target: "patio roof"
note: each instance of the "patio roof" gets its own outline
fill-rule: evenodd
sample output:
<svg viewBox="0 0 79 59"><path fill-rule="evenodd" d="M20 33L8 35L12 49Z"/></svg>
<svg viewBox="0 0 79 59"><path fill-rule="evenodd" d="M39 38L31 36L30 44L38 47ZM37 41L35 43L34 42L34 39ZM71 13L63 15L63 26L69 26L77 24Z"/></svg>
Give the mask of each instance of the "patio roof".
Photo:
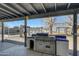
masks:
<svg viewBox="0 0 79 59"><path fill-rule="evenodd" d="M0 20L5 20L12 19L13 20L15 18L24 17L25 16L29 16L31 18L37 18L41 17L50 16L58 15L61 14L59 15L64 14L69 14L73 12L73 9L78 9L79 8L79 4L77 3L0 3Z"/></svg>

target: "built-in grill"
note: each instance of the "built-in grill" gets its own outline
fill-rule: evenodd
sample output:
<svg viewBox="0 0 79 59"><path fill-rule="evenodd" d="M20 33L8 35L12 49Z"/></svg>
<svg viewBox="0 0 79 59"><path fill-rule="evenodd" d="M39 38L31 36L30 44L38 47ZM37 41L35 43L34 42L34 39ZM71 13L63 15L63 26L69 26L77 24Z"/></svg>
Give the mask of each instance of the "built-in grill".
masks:
<svg viewBox="0 0 79 59"><path fill-rule="evenodd" d="M38 51L37 52L47 53L47 54L51 54L51 55L67 55L68 44L67 43L69 42L66 40L66 36L52 36L50 37L50 36L49 37L47 33L37 33L37 34L33 34L32 36L33 38L30 39L29 40L27 40L27 43L28 43L27 45L29 46L29 48L32 48L32 50ZM31 46L31 45L33 45ZM59 40L58 39L59 39ZM29 43L30 43L30 44ZM32 43L32 44L31 43ZM28 44L29 44L29 45ZM33 47L32 47L33 46ZM64 47L64 48L63 48Z"/></svg>

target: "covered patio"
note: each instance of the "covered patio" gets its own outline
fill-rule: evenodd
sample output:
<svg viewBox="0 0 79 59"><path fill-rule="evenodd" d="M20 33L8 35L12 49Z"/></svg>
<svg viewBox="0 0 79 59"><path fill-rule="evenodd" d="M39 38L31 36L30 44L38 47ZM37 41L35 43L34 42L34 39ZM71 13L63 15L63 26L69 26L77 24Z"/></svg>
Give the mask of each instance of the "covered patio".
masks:
<svg viewBox="0 0 79 59"><path fill-rule="evenodd" d="M0 53L6 53L5 55L9 55L7 54L12 55L20 55L20 53L25 56L29 54L30 55L49 55L47 54L38 53L31 51L30 53L27 49L27 44L26 46L27 36L27 20L32 19L38 18L49 17L54 16L69 15L73 15L73 34L72 32L73 38L73 55L76 56L77 56L77 51L78 53L77 48L77 14L79 13L78 9L79 11L79 4L77 3L49 3L51 4L47 3L37 3L39 4L35 3L0 3L0 21L2 25L2 39L0 43L0 47L3 47L1 48L0 49L0 50L4 50ZM13 21L17 21L15 20L19 19L22 18L24 21L25 28L24 37L24 46L26 47L24 47L21 45L12 44L5 42L4 35L4 30L3 32L4 28L4 22ZM51 28L50 31L52 34ZM15 54L14 51L17 51ZM5 46L6 44L6 48ZM10 45L12 46L9 46ZM12 53L14 54L11 54ZM0 54L1 55L3 54Z"/></svg>

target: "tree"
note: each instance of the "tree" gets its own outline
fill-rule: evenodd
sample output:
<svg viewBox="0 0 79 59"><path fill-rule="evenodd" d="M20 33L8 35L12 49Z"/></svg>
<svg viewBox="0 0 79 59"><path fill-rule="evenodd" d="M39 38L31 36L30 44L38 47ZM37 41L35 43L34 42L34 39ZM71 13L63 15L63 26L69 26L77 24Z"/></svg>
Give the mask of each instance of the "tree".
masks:
<svg viewBox="0 0 79 59"><path fill-rule="evenodd" d="M70 26L74 25L73 24L73 19L72 15L68 15L70 16L67 16L67 22L66 23Z"/></svg>
<svg viewBox="0 0 79 59"><path fill-rule="evenodd" d="M44 28L47 28L49 32L50 35L52 35L52 29L55 22L55 18L53 17L46 17L46 19L45 17L43 21L44 25Z"/></svg>
<svg viewBox="0 0 79 59"><path fill-rule="evenodd" d="M68 15L67 18L67 23L66 21L67 26L68 26L70 27L66 29L66 33L68 34L68 33L71 34L72 32L73 20L73 16L72 15ZM71 33L69 33L69 32L70 32Z"/></svg>

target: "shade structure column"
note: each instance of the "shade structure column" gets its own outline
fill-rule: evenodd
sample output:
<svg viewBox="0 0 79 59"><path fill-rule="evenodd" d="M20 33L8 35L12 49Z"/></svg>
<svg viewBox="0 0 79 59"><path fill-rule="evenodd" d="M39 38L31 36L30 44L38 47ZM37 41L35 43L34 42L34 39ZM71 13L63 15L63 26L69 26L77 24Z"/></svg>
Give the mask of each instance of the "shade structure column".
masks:
<svg viewBox="0 0 79 59"><path fill-rule="evenodd" d="M4 22L2 22L2 42L4 42Z"/></svg>
<svg viewBox="0 0 79 59"><path fill-rule="evenodd" d="M77 56L77 14L76 10L74 10L73 19L73 56Z"/></svg>
<svg viewBox="0 0 79 59"><path fill-rule="evenodd" d="M28 16L25 16L24 19L24 25L25 23L24 30L24 45L26 48L27 44L26 42L27 40L27 24Z"/></svg>

